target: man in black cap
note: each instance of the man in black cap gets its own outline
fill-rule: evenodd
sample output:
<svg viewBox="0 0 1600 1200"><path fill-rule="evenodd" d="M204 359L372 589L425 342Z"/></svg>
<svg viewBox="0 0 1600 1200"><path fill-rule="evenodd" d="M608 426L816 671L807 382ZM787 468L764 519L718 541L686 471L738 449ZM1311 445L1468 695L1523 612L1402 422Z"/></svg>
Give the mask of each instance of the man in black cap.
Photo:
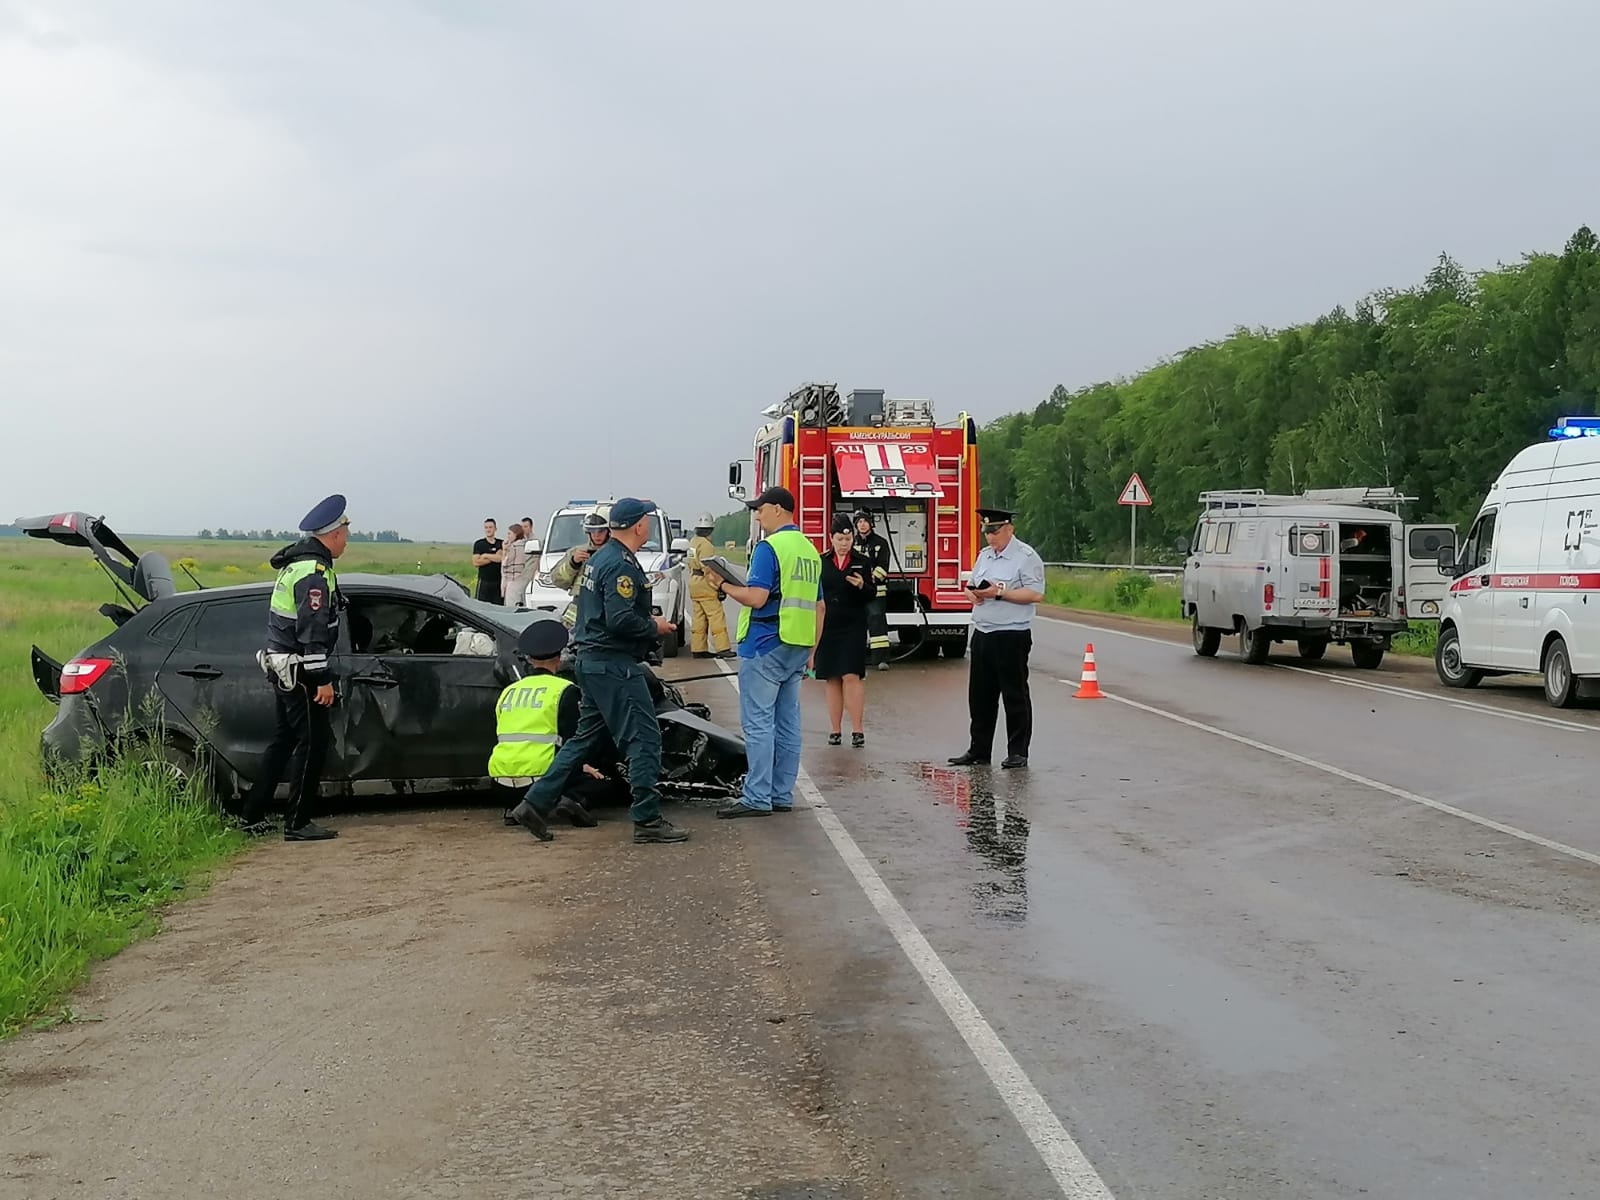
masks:
<svg viewBox="0 0 1600 1200"><path fill-rule="evenodd" d="M308 512L298 528L308 536L276 553L269 562L279 572L270 598L265 650L257 656L273 687L276 710L276 731L244 802L242 817L246 832L256 836L268 831L264 816L287 766L289 787L283 835L285 841L314 841L335 838L336 832L312 823L309 811L317 795L330 736L329 709L335 701L330 658L339 638L341 598L333 565L349 545L345 497L334 494Z"/></svg>
<svg viewBox="0 0 1600 1200"><path fill-rule="evenodd" d="M489 775L504 786L525 789L551 769L560 747L577 733L582 693L573 681L560 674L561 655L569 640L566 628L559 620L543 619L532 622L519 637L516 653L527 663L527 674L504 689L496 703L497 741L489 761ZM582 775L569 786L568 793L557 803L555 811L575 826L592 827L597 824L583 803L610 800L619 787L588 762L584 764ZM517 825L508 808L504 815L507 825Z"/></svg>
<svg viewBox="0 0 1600 1200"><path fill-rule="evenodd" d="M1044 592L1044 568L1040 555L1014 535L1012 511L982 507L977 511L987 546L977 554L967 589L973 600L969 686L970 740L967 752L948 760L953 766L984 765L990 763L1000 701L1004 701L1008 746L1002 769L1026 768L1030 749L1032 717L1028 678L1028 660L1031 649L1031 621Z"/></svg>
<svg viewBox="0 0 1600 1200"><path fill-rule="evenodd" d="M654 502L627 497L617 501L610 509L611 538L592 555L583 571L577 605L575 674L583 695L576 734L562 745L549 769L532 787L510 815L542 841L552 840L547 816L556 810L572 778L603 742L607 732L627 759L635 843L682 842L690 836L661 817L658 784L661 755L660 730L643 664L661 636L676 632L674 623L652 614L650 585L635 555L651 535L657 509Z"/></svg>

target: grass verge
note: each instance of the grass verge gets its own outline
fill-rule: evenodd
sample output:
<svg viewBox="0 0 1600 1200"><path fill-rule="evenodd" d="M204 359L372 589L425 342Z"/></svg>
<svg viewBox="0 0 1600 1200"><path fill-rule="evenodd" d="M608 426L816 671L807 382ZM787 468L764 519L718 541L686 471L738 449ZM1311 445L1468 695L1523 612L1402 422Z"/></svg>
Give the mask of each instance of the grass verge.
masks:
<svg viewBox="0 0 1600 1200"><path fill-rule="evenodd" d="M1182 625L1187 623L1181 615L1181 585L1175 582L1156 581L1146 573L1120 570L1094 571L1050 570L1047 574L1046 603L1082 611L1131 616ZM1409 630L1393 639L1391 652L1398 655L1432 658L1437 642L1438 624L1431 621L1411 622Z"/></svg>
<svg viewBox="0 0 1600 1200"><path fill-rule="evenodd" d="M196 877L241 847L245 839L228 829L208 799L164 773L130 761L101 770L93 779L78 775L6 800L0 808L0 1038L12 1034L35 1017L47 1024L74 1017L68 1010L49 1011L49 1006L80 980L91 961L111 954L154 926L153 910L194 885Z"/></svg>

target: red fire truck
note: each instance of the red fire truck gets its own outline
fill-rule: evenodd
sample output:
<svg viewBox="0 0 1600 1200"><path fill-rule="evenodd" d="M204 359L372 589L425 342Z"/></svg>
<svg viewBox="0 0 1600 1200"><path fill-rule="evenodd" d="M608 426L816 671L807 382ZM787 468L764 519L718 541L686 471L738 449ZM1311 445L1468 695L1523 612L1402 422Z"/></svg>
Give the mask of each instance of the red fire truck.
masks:
<svg viewBox="0 0 1600 1200"><path fill-rule="evenodd" d="M865 509L874 516L876 531L889 541L892 566L887 580L888 623L903 645L956 658L965 654L972 604L964 589L980 544L978 529L978 462L976 424L964 411L952 425L935 425L931 401L886 399L883 390L857 390L842 398L833 384L807 384L763 412L771 420L756 432L753 459L730 463L729 495L742 501L772 485L785 487L796 497L798 528L826 555L833 515ZM753 465L753 483L746 488L743 466ZM752 518L750 546L763 535Z"/></svg>

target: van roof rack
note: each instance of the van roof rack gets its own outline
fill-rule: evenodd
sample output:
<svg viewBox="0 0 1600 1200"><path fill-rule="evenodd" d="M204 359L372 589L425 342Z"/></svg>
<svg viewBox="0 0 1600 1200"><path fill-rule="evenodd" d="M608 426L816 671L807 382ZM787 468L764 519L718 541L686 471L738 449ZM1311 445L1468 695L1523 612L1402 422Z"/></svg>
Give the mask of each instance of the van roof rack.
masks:
<svg viewBox="0 0 1600 1200"><path fill-rule="evenodd" d="M1228 489L1203 492L1200 497L1201 506L1207 510L1275 507L1310 504L1340 505L1388 509L1397 513L1401 505L1415 501L1417 497L1404 495L1396 488L1353 487L1329 489L1309 489L1297 495L1267 493L1262 489Z"/></svg>

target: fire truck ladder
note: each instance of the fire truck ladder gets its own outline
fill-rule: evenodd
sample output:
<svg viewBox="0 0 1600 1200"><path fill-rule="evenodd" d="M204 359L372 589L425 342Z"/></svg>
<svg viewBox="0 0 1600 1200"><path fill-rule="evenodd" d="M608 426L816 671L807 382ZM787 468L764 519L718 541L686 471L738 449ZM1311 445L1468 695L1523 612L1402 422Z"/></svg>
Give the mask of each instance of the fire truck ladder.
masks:
<svg viewBox="0 0 1600 1200"><path fill-rule="evenodd" d="M828 455L802 455L799 460L799 493L796 500L800 510L799 515L800 531L815 542L821 551L826 551L829 536L828 515L829 492L827 471Z"/></svg>
<svg viewBox="0 0 1600 1200"><path fill-rule="evenodd" d="M934 517L932 535L935 592L963 594L960 577L963 566L961 559L961 540L964 500L961 489L961 459L957 457L938 457L936 461L939 484L944 494L933 501Z"/></svg>

